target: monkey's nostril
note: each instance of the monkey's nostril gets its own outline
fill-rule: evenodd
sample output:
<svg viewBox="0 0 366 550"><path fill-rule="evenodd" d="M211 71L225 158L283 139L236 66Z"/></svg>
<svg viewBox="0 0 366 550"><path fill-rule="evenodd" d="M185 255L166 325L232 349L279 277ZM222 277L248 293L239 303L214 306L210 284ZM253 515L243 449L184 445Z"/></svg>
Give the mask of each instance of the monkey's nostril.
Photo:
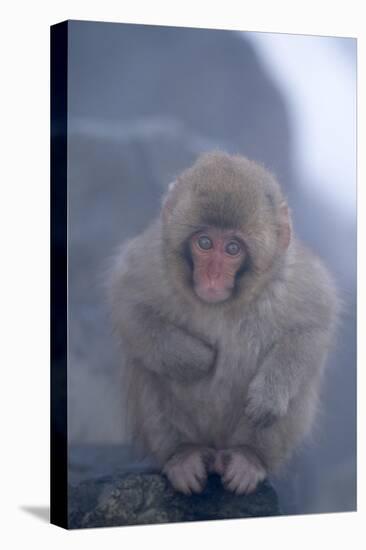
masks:
<svg viewBox="0 0 366 550"><path fill-rule="evenodd" d="M220 278L222 274L222 270L221 270L216 267L214 267L208 270L208 279L213 281L218 279Z"/></svg>

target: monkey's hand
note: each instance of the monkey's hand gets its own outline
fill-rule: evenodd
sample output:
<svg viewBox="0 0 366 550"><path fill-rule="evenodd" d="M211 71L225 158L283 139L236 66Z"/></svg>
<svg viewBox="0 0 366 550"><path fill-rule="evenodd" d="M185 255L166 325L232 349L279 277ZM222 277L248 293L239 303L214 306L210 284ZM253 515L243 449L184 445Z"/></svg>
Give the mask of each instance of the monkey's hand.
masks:
<svg viewBox="0 0 366 550"><path fill-rule="evenodd" d="M328 343L328 335L326 330L315 330L306 326L294 326L285 333L268 352L253 379L249 385L246 406L246 414L251 420L255 426L264 427L269 426L287 413L290 401L296 397L303 383L308 384L313 376L321 366L323 361L320 350L326 350Z"/></svg>
<svg viewBox="0 0 366 550"><path fill-rule="evenodd" d="M201 447L200 446L182 446L166 463L163 469L163 473L167 476L174 489L187 495L194 493L200 493L203 489L207 480L207 473L210 469L210 465L214 459L215 450L205 447Z"/></svg>
<svg viewBox="0 0 366 550"><path fill-rule="evenodd" d="M285 387L279 387L275 385L268 374L259 372L254 378L250 384L248 390L247 400L245 409L245 413L255 427L264 428L271 426L276 420L285 415L288 409L289 401L289 396Z"/></svg>
<svg viewBox="0 0 366 550"><path fill-rule="evenodd" d="M256 488L259 482L265 479L266 475L266 471L262 462L253 450L246 446L241 446L236 448L217 451L215 458L214 466L213 470L221 476L222 482L225 489L233 492L238 495L252 493Z"/></svg>
<svg viewBox="0 0 366 550"><path fill-rule="evenodd" d="M146 305L140 304L129 311L127 307L119 327L125 348L133 359L146 368L180 383L191 383L207 375L214 366L216 354L215 349L201 338L174 324Z"/></svg>
<svg viewBox="0 0 366 550"><path fill-rule="evenodd" d="M182 330L175 327L170 328L165 341L161 343L161 364L165 375L179 382L184 383L193 382L207 376L213 367L215 360L215 351L210 345L186 333Z"/></svg>

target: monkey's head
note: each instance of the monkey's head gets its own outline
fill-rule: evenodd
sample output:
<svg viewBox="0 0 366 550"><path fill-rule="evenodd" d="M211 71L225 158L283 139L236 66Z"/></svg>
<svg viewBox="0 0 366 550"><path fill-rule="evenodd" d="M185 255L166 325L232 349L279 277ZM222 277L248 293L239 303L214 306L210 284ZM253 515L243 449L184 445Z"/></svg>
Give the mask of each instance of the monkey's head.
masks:
<svg viewBox="0 0 366 550"><path fill-rule="evenodd" d="M278 184L271 175L256 163L240 156L232 156L218 152L203 155L170 186L164 201L162 213L164 255L172 282L178 290L205 303L212 304L250 298L271 276L283 259L289 244L291 232L288 209Z"/></svg>

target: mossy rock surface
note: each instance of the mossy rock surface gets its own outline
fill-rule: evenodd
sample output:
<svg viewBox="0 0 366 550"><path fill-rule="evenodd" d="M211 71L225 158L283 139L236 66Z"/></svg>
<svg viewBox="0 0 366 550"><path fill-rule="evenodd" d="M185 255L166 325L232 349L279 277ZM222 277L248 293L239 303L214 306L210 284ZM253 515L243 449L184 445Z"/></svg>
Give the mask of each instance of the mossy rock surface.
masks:
<svg viewBox="0 0 366 550"><path fill-rule="evenodd" d="M256 492L247 496L237 496L224 490L219 477L214 475L210 476L205 490L200 495L185 496L174 491L165 477L159 474L138 473L111 477L106 477L95 480L84 481L77 486L69 488L69 528L85 528L109 526L118 526L221 519L272 516L281 514L277 496L271 485L266 481L260 484Z"/></svg>

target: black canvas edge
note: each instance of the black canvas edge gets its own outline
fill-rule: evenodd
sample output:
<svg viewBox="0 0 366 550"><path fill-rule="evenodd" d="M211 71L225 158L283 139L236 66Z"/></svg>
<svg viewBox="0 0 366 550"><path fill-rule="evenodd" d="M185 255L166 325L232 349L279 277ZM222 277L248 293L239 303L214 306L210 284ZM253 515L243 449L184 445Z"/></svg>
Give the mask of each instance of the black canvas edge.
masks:
<svg viewBox="0 0 366 550"><path fill-rule="evenodd" d="M67 127L68 79L68 21L51 26L50 30L51 88L51 142L50 146L51 160L51 205L51 286L50 290L51 294L51 407L50 459L51 463L50 474L50 519L51 523L68 529L68 465L67 410L67 339L68 332L67 319Z"/></svg>

